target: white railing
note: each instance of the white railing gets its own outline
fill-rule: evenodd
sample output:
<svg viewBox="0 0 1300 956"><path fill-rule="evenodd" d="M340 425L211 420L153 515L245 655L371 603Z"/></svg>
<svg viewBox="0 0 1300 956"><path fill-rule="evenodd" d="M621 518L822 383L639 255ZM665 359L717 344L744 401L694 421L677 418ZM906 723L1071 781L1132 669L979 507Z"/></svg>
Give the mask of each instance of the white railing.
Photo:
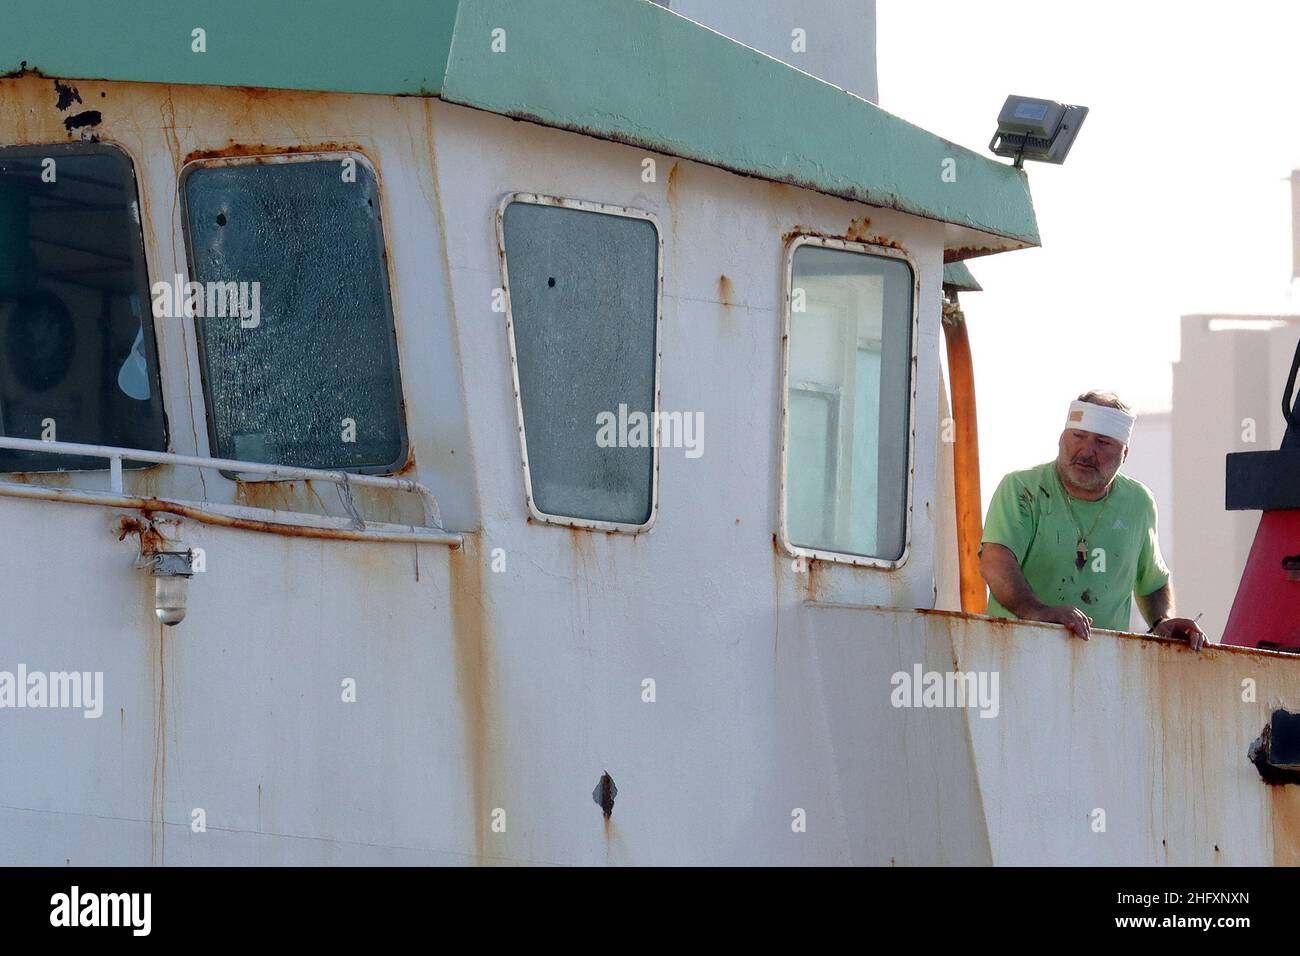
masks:
<svg viewBox="0 0 1300 956"><path fill-rule="evenodd" d="M110 492L53 487L0 481L0 496L25 497L176 511L210 523L248 526L242 522L264 521L273 526L322 532L313 536L361 540L416 541L458 546L464 543L461 535L444 531L436 499L426 487L412 480L393 476L368 475L100 445L0 436L0 449L57 455L99 458L109 462ZM268 509L132 496L124 492L123 461L205 468L285 480L320 481L338 485L343 506L351 518L351 526L339 526L337 518ZM352 499L351 490L353 486L383 488L416 495L421 501L426 523L424 527L365 522Z"/></svg>

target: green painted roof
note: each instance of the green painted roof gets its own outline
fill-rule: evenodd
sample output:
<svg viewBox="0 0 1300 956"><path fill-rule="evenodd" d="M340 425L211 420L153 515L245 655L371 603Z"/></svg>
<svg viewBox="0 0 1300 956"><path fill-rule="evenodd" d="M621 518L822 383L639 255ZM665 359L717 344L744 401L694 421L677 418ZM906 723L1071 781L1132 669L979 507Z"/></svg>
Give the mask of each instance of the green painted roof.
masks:
<svg viewBox="0 0 1300 956"><path fill-rule="evenodd" d="M58 77L393 94L437 94L441 88L458 12L458 0L129 0L122 2L71 0L56 8L40 0L5 0L0 36L0 74L25 68ZM191 34L196 27L205 30L206 53L192 52Z"/></svg>
<svg viewBox="0 0 1300 956"><path fill-rule="evenodd" d="M976 292L983 291L980 285L964 262L958 261L944 264L942 286L950 287L958 291L969 291Z"/></svg>
<svg viewBox="0 0 1300 956"><path fill-rule="evenodd" d="M1039 241L1025 173L948 142L842 90L644 0L312 0L309 5L263 0L138 0L123 5L94 0L9 0L0 37L0 72L32 70L57 77L437 96L454 103L563 128L974 229L985 236L948 235L948 259ZM206 53L191 52L191 31L199 26L206 31ZM493 50L493 30L505 30L505 52Z"/></svg>

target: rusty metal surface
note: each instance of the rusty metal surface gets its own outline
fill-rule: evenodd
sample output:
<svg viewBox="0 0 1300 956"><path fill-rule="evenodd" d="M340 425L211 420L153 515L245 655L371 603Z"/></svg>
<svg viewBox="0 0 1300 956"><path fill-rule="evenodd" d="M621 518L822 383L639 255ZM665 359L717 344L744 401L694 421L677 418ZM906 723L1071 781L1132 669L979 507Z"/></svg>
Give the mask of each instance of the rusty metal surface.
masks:
<svg viewBox="0 0 1300 956"><path fill-rule="evenodd" d="M123 459L142 462L211 469L239 473L238 484L247 485L242 474L257 474L260 480L275 479L278 484L302 481L309 489L313 481L337 486L345 505L353 498L353 487L397 491L417 495L422 502L427 527L442 530L442 522L436 500L424 486L407 478L387 475L354 474L338 471L325 471L287 466L179 455L175 453L0 436L0 448L12 448L55 455L88 457L111 461L111 491L120 494L123 490ZM360 513L353 507L348 514L357 523L364 526ZM0 481L0 493L4 493L4 483Z"/></svg>
<svg viewBox="0 0 1300 956"><path fill-rule="evenodd" d="M366 152L381 172L389 250L416 479L437 494L447 528L471 530L463 548L394 547L245 533L183 517L185 545L206 549L209 570L190 579L187 619L163 636L154 618L148 580L130 567L140 548L112 509L0 498L0 522L14 531L0 570L23 581L72 540L83 550L64 588L78 600L33 613L12 651L102 669L122 716L67 746L71 766L116 766L111 787L50 786L44 754L70 731L50 722L29 727L36 779L5 778L0 803L39 808L40 827L0 814L0 832L24 835L10 856L32 860L79 845L98 862L680 862L844 859L841 834L820 824L808 841L790 832L790 807L805 805L823 822L861 798L853 788L837 790L825 759L810 769L815 793L783 792L807 750L804 700L817 691L796 639L807 599L920 605L934 600L933 511L936 388L917 387L914 542L907 566L883 578L868 568L815 564L809 575L773 554L777 450L781 234L798 224L829 235L864 226L866 207L689 163L642 183L639 152L432 101L79 83L82 99L103 101L99 135L122 143L137 162L151 278L181 272L176 173L197 152L347 145ZM501 274L492 216L503 194L518 188L649 209L664 232L663 407L701 411L709 423L707 454L696 461L666 452L661 469L666 520L644 535L616 535L528 522L504 317L489 310ZM162 466L123 476L127 497L322 512L308 483L206 481ZM918 268L918 382L937 380L940 227L896 213L871 211L870 232L907 247ZM205 454L206 430L191 327L161 322L162 378L177 452ZM51 82L28 77L0 82L23 108L0 118L10 136L45 142L65 139ZM771 795L738 818L722 803L699 815L698 789ZM197 794L221 810L219 824L200 839L186 825ZM590 801L592 782L604 772L617 782L619 801L608 819ZM985 861L976 829L944 858ZM642 703L640 681L657 679L663 704ZM95 475L63 477L78 494L104 482ZM358 703L340 702L339 681L357 678ZM860 645L862 621L845 624L842 640ZM509 818L504 833L490 829L495 809ZM893 848L899 862L934 854Z"/></svg>
<svg viewBox="0 0 1300 956"><path fill-rule="evenodd" d="M205 549L208 569L190 580L187 620L164 633L154 617L150 581L132 566L148 524L122 523L119 509L0 497L0 575L23 595L7 624L4 662L104 671L108 707L97 722L73 712L7 714L0 742L12 771L0 777L0 854L17 863L713 863L1300 862L1300 790L1264 784L1245 754L1275 706L1297 707L1299 662L1289 656L1215 647L1198 657L1172 643L1100 633L1085 645L1050 627L914 610L935 600L937 515L952 504L938 492L940 287L946 230L938 224L684 161L649 184L638 177L643 152L433 101L78 82L79 95L102 111L101 124L76 133L120 141L136 160L151 277L180 270L175 178L187 156L257 143L256 150L347 144L373 157L384 189L394 292L414 461L409 475L437 493L448 528L470 529L463 547L394 547L250 533L176 514L187 546ZM528 521L504 319L488 306L501 277L491 218L502 195L515 189L588 198L655 211L664 227L663 406L702 410L710 424L708 452L699 460L663 455L660 519L651 534L615 535ZM775 544L779 460L782 232L889 239L913 255L918 268L913 552L898 572L812 561L799 568ZM145 514L156 499L324 510L308 484L201 482L165 467L124 474L125 494ZM203 455L206 441L192 329L175 322L159 329L163 379L176 450ZM893 707L890 677L913 668L998 672L1002 697L996 718L953 707ZM15 142L67 142L52 82L26 77L0 81L0 128ZM82 476L30 476L33 491L87 493ZM612 806L592 804L592 783L605 774ZM208 833L190 830L194 807L207 809ZM1106 809L1107 831L1093 832L1088 814ZM1256 680L1258 701L1242 700L1244 679ZM644 679L656 681L657 702L642 699ZM791 829L795 809L806 812L807 832ZM344 680L355 680L356 701L340 697ZM52 600L50 568L63 568Z"/></svg>
<svg viewBox="0 0 1300 956"><path fill-rule="evenodd" d="M1017 623L999 626L988 620L929 615L952 630L954 663L962 669L997 671L1002 675L1003 715L996 720L969 720L971 740L995 863L1258 865L1294 860L1300 849L1300 787L1271 787L1263 783L1246 753L1275 706L1300 704L1300 661L1291 655L1213 645L1198 655L1179 642L1095 630L1087 643L1071 637L1057 626ZM1104 810L1105 832L1094 830L1095 810Z"/></svg>
<svg viewBox="0 0 1300 956"><path fill-rule="evenodd" d="M415 526L396 527L388 523L373 523L365 529L323 523L305 523L299 513L267 508L244 508L102 492L84 491L41 484L0 483L0 497L139 510L146 519L156 514L179 515L204 524L285 536L326 540L441 544L453 547L460 547L464 538L460 534L421 529Z"/></svg>
<svg viewBox="0 0 1300 956"><path fill-rule="evenodd" d="M348 150L364 154L379 172L388 242L385 252L401 347L408 333L407 324L423 317L401 315L401 300L435 304L446 299L445 277L415 266L431 254L440 258L436 212L423 198L433 192L433 171L425 142L409 137L407 124L422 125L427 104L420 101L259 89L180 87L88 81L56 82L36 75L0 79L0 98L14 109L0 116L0 141L16 143L62 143L88 137L117 144L133 159L140 192L140 211L150 282L184 273L177 175L186 162L219 157L280 156L289 151ZM459 372L453 351L402 348L401 363L410 452L400 475L433 486L452 526L476 527L477 509L470 473L468 429L463 414L420 422L417 409L439 404L453 411L461 404ZM321 495L306 482L244 482L161 467L125 473L125 491L136 496L269 507L280 511L348 517L333 492ZM173 452L197 455L208 453L203 393L191 319L161 319L155 325ZM357 488L354 497L367 514L389 524L420 525L419 507L389 492ZM100 110L102 121L92 129L65 130L58 104L74 96ZM103 479L91 474L26 477L33 483L85 489L103 486ZM448 309L438 308L435 321L444 340L451 338ZM424 237L393 245L392 235ZM395 167L391 183L384 174L388 162Z"/></svg>

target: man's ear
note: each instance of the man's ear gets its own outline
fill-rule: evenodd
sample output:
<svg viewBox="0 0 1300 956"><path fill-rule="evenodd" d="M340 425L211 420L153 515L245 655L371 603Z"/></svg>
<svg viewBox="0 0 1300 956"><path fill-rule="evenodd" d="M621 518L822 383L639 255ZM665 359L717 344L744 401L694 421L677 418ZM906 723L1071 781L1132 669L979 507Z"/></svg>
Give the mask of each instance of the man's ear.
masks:
<svg viewBox="0 0 1300 956"><path fill-rule="evenodd" d="M1125 444L1124 448L1123 453L1121 460L1121 465L1126 461L1129 450L1129 446Z"/></svg>

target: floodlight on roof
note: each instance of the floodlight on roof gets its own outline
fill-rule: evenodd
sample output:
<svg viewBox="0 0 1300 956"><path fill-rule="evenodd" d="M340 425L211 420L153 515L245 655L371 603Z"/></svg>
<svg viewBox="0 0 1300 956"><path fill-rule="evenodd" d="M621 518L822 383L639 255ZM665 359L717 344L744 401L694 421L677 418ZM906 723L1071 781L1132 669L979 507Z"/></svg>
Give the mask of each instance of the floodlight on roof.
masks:
<svg viewBox="0 0 1300 956"><path fill-rule="evenodd" d="M996 155L1015 157L1015 168L1022 168L1025 159L1058 164L1063 163L1089 110L1082 106L1067 105L1048 100L1012 95L1007 98L998 118L998 127L988 148Z"/></svg>

